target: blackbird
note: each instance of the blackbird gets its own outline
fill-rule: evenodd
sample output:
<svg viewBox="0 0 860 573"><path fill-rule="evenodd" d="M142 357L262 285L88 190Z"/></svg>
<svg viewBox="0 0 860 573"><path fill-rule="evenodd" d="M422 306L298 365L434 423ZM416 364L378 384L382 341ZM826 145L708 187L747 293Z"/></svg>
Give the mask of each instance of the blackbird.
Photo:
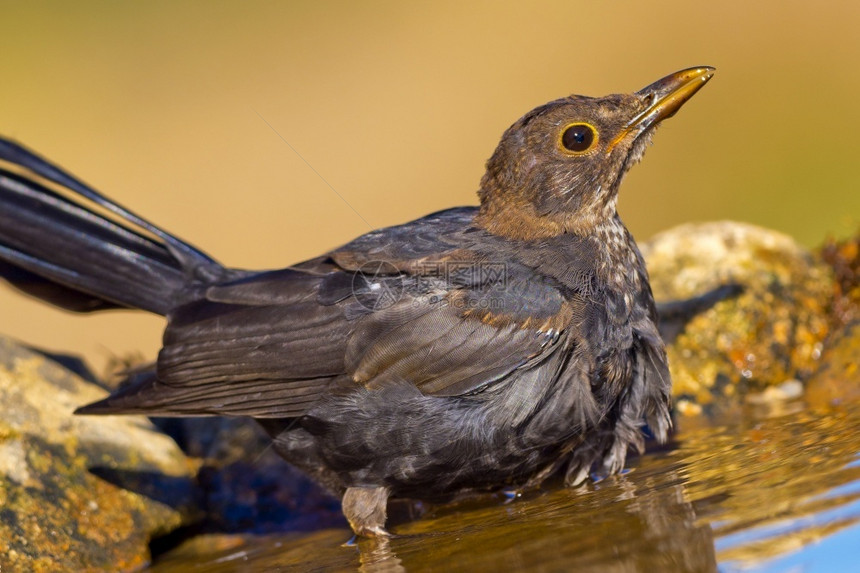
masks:
<svg viewBox="0 0 860 573"><path fill-rule="evenodd" d="M356 535L385 536L386 504L390 495L433 500L471 491L534 486L552 474L563 473L568 484L578 484L593 472L609 476L623 468L629 445L642 449L644 424L662 442L670 428L670 377L644 261L615 208L622 177L642 156L658 124L675 113L715 72L710 66L676 72L635 93L594 98L574 95L535 108L508 128L486 166L479 190L480 206L452 208L397 226L372 231L329 253L280 270L254 271L226 268L196 248L106 198L66 172L10 140L0 139L0 275L19 289L65 309L88 312L121 307L147 310L167 317L162 347L153 368L132 374L130 383L113 395L77 410L82 414L210 415L251 416L267 430L278 453L341 497L343 511Z"/></svg>

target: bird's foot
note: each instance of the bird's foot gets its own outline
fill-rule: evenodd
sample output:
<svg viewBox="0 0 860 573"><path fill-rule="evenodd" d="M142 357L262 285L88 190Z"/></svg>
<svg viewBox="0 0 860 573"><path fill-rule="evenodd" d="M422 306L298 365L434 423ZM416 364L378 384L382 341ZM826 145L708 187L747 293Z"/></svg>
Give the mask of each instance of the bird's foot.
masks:
<svg viewBox="0 0 860 573"><path fill-rule="evenodd" d="M384 528L387 515L387 504L389 493L388 487L348 487L342 499L342 510L356 536L377 538L390 537L390 533Z"/></svg>

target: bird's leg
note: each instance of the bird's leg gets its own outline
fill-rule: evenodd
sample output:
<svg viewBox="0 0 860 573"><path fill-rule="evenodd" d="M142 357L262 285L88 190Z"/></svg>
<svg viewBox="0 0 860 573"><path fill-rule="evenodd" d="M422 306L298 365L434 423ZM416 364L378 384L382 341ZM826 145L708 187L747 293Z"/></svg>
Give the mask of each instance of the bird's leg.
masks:
<svg viewBox="0 0 860 573"><path fill-rule="evenodd" d="M388 487L348 487L342 499L342 510L350 525L356 535L366 537L386 537L390 535L384 528L387 515L387 501L390 493Z"/></svg>

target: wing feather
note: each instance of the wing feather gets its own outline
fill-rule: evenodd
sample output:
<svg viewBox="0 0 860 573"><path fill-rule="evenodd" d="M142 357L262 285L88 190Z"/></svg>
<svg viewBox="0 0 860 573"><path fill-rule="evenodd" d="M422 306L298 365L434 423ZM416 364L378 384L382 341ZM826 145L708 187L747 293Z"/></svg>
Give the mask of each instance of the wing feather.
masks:
<svg viewBox="0 0 860 573"><path fill-rule="evenodd" d="M335 386L378 388L390 382L408 381L425 394L451 396L478 393L512 373L555 352L561 328L569 323L571 310L556 287L534 276L534 270L512 263L506 263L503 288L499 288L499 274L458 274L452 277L414 275L459 252L466 264L480 264L487 256L474 249L481 237L468 224L475 209L457 209L438 213L415 222L369 234L326 256L284 270L242 275L240 279L209 287L202 298L172 311L155 371L116 395L83 409L90 413L213 414L279 418L298 417ZM391 276L357 279L353 269L376 257L396 261ZM376 308L375 293L400 285L400 298L393 304Z"/></svg>

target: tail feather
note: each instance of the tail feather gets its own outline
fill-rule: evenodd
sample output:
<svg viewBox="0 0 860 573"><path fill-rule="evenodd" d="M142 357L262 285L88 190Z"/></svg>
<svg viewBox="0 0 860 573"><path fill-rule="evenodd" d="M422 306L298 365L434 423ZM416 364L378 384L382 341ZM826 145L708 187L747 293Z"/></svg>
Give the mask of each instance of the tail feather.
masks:
<svg viewBox="0 0 860 573"><path fill-rule="evenodd" d="M55 166L13 142L0 138L0 160L13 168L0 167L0 275L22 290L65 308L80 311L88 311L119 307L139 308L164 315L177 304L189 285L196 282L208 283L224 274L224 268L202 252L108 199ZM48 188L48 184L59 186L58 191Z"/></svg>
<svg viewBox="0 0 860 573"><path fill-rule="evenodd" d="M76 312L90 312L109 309L121 308L119 305L60 284L7 262L0 261L0 276L18 289L35 297L59 307ZM1 260L4 255L0 255Z"/></svg>

